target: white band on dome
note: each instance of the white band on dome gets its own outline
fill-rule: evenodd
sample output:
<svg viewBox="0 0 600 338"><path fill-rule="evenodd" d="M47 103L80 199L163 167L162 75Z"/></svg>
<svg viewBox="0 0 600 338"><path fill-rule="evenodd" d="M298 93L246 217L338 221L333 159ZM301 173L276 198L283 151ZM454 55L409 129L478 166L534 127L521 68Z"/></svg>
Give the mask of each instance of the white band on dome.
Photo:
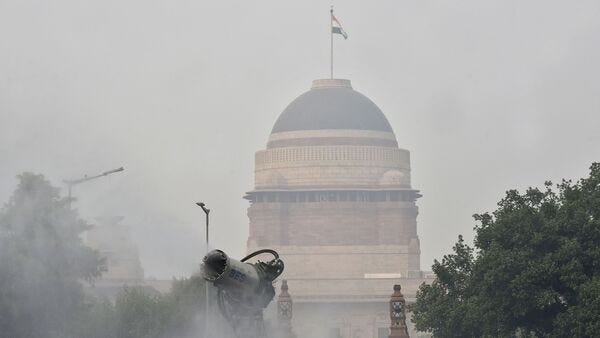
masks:
<svg viewBox="0 0 600 338"><path fill-rule="evenodd" d="M269 138L269 142L274 141L304 138L313 138L336 137L370 138L375 138L396 141L395 133L381 131L367 130L343 129L323 129L321 130L301 130L280 132L271 134Z"/></svg>

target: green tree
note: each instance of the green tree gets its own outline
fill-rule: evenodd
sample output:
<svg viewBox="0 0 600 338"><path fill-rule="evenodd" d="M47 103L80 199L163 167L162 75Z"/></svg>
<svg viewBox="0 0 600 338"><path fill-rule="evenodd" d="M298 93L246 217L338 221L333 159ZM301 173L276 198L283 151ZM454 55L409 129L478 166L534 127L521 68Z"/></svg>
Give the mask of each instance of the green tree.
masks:
<svg viewBox="0 0 600 338"><path fill-rule="evenodd" d="M118 338L157 338L164 337L167 330L169 315L172 309L165 307L162 295L151 294L145 291L140 287L125 287L116 300L117 334Z"/></svg>
<svg viewBox="0 0 600 338"><path fill-rule="evenodd" d="M114 304L107 299L100 299L89 297L84 300L84 305L82 309L74 319L72 327L73 327L74 337L97 338L117 338L117 329L118 319Z"/></svg>
<svg viewBox="0 0 600 338"><path fill-rule="evenodd" d="M163 295L144 287L125 287L118 296L115 303L88 297L83 292L82 280L92 281L104 271L103 261L95 251L83 245L79 235L90 227L69 206L69 199L59 197L59 191L40 175L25 173L18 176L19 183L13 195L0 212L0 337L59 338L139 338L196 337L202 329L205 290L205 281L198 276L173 281L172 291Z"/></svg>
<svg viewBox="0 0 600 338"><path fill-rule="evenodd" d="M454 254L445 255L441 262L435 260L432 269L437 278L429 285L423 283L417 292L417 302L410 307L412 314L412 319L416 324L418 331L431 331L435 336L444 337L469 337L480 336L482 333L479 327L477 318L471 318L475 314L472 310L473 304L467 300L471 290L470 285L474 260L473 249L464 243L463 236L459 236L458 242L453 248Z"/></svg>
<svg viewBox="0 0 600 338"><path fill-rule="evenodd" d="M42 175L25 173L18 176L19 182L16 191L0 212L0 332L6 337L66 337L75 336L72 324L83 307L83 294L81 280L90 280L101 275L103 268L103 261L96 252L83 245L79 235L89 227L69 206L68 199L59 197L59 190L51 185Z"/></svg>
<svg viewBox="0 0 600 338"><path fill-rule="evenodd" d="M470 258L464 252L462 239L455 248L455 254L446 256L442 262L434 264L435 280L430 286L422 285L418 291L416 303L412 306L413 318L419 330L430 331L439 337L473 336L600 337L600 162L591 165L590 176L577 182L565 181L555 187L548 181L543 189L529 188L523 194L515 190L508 191L495 212L475 215L477 221L475 243L476 256Z"/></svg>
<svg viewBox="0 0 600 338"><path fill-rule="evenodd" d="M184 279L174 280L171 292L164 294L154 294L140 287L127 287L118 295L115 306L117 321L117 337L122 338L151 338L174 337L196 337L198 332L202 332L203 321L199 320L203 315L205 290L204 289L205 282L200 276L194 276Z"/></svg>

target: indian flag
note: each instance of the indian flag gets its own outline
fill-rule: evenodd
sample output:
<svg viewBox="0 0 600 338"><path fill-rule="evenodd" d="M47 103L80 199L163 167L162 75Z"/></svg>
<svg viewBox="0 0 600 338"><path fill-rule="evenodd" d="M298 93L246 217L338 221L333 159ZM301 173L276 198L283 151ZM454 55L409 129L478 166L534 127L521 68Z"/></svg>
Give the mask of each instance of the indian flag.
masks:
<svg viewBox="0 0 600 338"><path fill-rule="evenodd" d="M332 33L341 35L345 38L343 39L347 39L348 35L347 34L342 27L340 23L333 14L332 12L331 15L331 23Z"/></svg>

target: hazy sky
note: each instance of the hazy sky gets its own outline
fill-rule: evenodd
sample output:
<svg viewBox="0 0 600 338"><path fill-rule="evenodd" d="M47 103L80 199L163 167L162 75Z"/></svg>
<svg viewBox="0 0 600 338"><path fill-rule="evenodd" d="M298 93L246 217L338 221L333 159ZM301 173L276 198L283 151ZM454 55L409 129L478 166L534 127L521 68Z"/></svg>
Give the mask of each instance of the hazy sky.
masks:
<svg viewBox="0 0 600 338"><path fill-rule="evenodd" d="M329 76L329 1L160 1L144 0L62 1L0 0L0 201L6 201L15 187L15 175L25 170L44 174L57 186L63 180L124 166L126 171L76 188L77 206L88 220L98 215L123 215L139 248L146 274L161 278L188 274L195 269L203 253L203 213L193 202L203 200L213 209L211 243L238 257L245 252L248 204L241 196L253 186L254 151L264 148L274 121L287 104L310 87L311 80ZM400 147L411 150L413 187L421 190L419 224L422 269L428 270L433 260L450 251L458 233L472 240L472 213L493 210L506 189L542 185L545 179L578 178L587 175L590 163L600 159L600 1L393 0L389 1L334 1L336 12L350 39L336 38L336 77L351 79L355 89L368 96L384 111L396 134Z"/></svg>

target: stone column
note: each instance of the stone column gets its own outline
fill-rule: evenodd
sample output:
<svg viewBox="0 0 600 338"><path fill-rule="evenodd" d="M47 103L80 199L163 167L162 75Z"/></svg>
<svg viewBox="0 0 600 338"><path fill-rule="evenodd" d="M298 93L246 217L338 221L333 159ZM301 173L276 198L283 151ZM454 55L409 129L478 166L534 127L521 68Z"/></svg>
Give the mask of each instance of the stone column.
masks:
<svg viewBox="0 0 600 338"><path fill-rule="evenodd" d="M293 305L292 299L288 291L288 287L287 280L282 280L281 291L278 297L277 302L278 333L277 338L295 338L292 327Z"/></svg>
<svg viewBox="0 0 600 338"><path fill-rule="evenodd" d="M391 296L390 303L390 316L391 320L390 333L389 338L409 338L406 322L406 318L405 309L406 303L404 298L401 292L401 285L393 285L394 292Z"/></svg>

